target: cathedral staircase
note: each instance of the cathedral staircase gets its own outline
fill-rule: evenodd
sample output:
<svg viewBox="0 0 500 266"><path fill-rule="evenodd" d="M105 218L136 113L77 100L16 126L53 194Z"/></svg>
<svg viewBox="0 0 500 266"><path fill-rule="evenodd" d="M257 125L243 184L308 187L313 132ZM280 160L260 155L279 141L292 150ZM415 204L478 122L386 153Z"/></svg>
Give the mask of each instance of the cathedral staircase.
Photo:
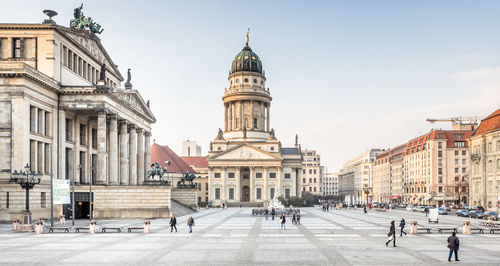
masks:
<svg viewBox="0 0 500 266"><path fill-rule="evenodd" d="M171 208L173 215L179 217L191 214L197 212L192 209L184 205L173 199L171 199Z"/></svg>

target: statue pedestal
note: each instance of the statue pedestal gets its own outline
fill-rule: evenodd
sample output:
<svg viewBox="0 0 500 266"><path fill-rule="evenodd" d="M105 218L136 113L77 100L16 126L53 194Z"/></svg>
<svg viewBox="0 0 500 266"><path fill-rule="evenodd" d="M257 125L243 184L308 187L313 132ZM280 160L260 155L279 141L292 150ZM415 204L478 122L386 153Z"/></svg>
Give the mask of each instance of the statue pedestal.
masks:
<svg viewBox="0 0 500 266"><path fill-rule="evenodd" d="M196 185L194 184L177 184L176 188L181 189L192 189L196 188Z"/></svg>
<svg viewBox="0 0 500 266"><path fill-rule="evenodd" d="M278 199L273 199L268 201L268 208L281 209L285 208L284 207Z"/></svg>

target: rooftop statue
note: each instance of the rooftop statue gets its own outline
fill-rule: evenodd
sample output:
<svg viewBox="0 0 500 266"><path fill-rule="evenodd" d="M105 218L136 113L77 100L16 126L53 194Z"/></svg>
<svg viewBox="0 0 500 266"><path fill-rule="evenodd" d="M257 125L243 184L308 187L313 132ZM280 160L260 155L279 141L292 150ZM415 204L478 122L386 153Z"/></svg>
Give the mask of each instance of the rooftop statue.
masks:
<svg viewBox="0 0 500 266"><path fill-rule="evenodd" d="M78 30L82 30L86 28L90 31L94 33L101 34L103 30L99 24L94 22L93 22L91 17L85 17L82 11L83 7L82 3L81 6L74 9L74 17L75 18L70 21L70 27L71 27Z"/></svg>
<svg viewBox="0 0 500 266"><path fill-rule="evenodd" d="M127 74L127 80L125 84L124 85L125 89L132 89L132 85L130 81L131 81L131 70L129 67ZM148 106L149 108L149 103Z"/></svg>

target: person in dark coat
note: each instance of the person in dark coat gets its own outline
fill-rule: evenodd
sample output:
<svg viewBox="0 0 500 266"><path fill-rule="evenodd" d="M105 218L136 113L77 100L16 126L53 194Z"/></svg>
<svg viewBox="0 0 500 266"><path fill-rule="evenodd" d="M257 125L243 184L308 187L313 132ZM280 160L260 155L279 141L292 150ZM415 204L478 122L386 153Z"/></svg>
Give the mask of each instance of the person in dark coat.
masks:
<svg viewBox="0 0 500 266"><path fill-rule="evenodd" d="M365 214L367 213L367 209L366 205L363 205L363 210Z"/></svg>
<svg viewBox="0 0 500 266"><path fill-rule="evenodd" d="M451 261L451 258L454 251L455 254L455 261L459 261L458 256L459 244L459 240L457 236L456 238L456 233L452 231L452 235L447 239L448 245L447 247L450 249L448 260L449 261Z"/></svg>
<svg viewBox="0 0 500 266"><path fill-rule="evenodd" d="M265 219L268 220L269 211L266 207L265 214Z"/></svg>
<svg viewBox="0 0 500 266"><path fill-rule="evenodd" d="M274 208L272 208L271 213L272 219L273 221L276 214L276 212Z"/></svg>
<svg viewBox="0 0 500 266"><path fill-rule="evenodd" d="M171 227L171 231L172 233L174 228L175 228L175 232L177 232L176 223L177 223L176 218L173 214L172 216L169 223Z"/></svg>
<svg viewBox="0 0 500 266"><path fill-rule="evenodd" d="M390 230L388 234L389 239L386 243L386 246L388 246L388 245L392 240L393 242L393 247L396 247L396 242L395 227L395 223L396 222L392 221L391 222Z"/></svg>
<svg viewBox="0 0 500 266"><path fill-rule="evenodd" d="M301 217L300 210L297 210L296 217L296 224L300 225L300 219Z"/></svg>
<svg viewBox="0 0 500 266"><path fill-rule="evenodd" d="M401 229L400 236L404 235L403 234L403 232L406 237L407 233L403 231L405 230L404 229L406 222L405 224L405 220L403 217L400 222L400 225L399 225Z"/></svg>
<svg viewBox="0 0 500 266"><path fill-rule="evenodd" d="M286 217L284 213L283 212L280 218L281 222L281 229L286 230L285 223L286 225Z"/></svg>
<svg viewBox="0 0 500 266"><path fill-rule="evenodd" d="M192 228L194 225L194 218L193 220L192 216L190 216L187 222L187 224L189 228L189 233L192 233Z"/></svg>

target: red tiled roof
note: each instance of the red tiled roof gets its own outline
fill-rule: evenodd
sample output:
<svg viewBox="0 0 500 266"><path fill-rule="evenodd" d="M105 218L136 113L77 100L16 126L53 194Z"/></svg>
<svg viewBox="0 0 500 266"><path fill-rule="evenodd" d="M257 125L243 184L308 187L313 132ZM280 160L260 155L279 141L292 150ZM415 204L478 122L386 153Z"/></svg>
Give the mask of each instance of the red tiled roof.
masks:
<svg viewBox="0 0 500 266"><path fill-rule="evenodd" d="M493 113L489 115L489 116L482 120L479 126L475 132L474 131L474 136L483 134L488 133L492 131L500 129L500 108Z"/></svg>
<svg viewBox="0 0 500 266"><path fill-rule="evenodd" d="M181 156L180 158L184 160L188 165L195 167L208 167L208 155L206 156Z"/></svg>
<svg viewBox="0 0 500 266"><path fill-rule="evenodd" d="M151 160L150 165L158 161L161 167L165 167L165 161L170 161L170 166L167 166L167 172L172 173L182 173L187 171L194 174L195 172L187 163L167 146L162 146L157 144L153 144L150 149L151 155Z"/></svg>
<svg viewBox="0 0 500 266"><path fill-rule="evenodd" d="M468 147L468 139L472 136L472 131L468 130L432 130L426 134L411 140L406 144L406 148L403 155L406 155L426 149L425 148L425 143L432 139L439 139L446 140L446 147L451 148L455 147L455 141L464 141L464 147Z"/></svg>

